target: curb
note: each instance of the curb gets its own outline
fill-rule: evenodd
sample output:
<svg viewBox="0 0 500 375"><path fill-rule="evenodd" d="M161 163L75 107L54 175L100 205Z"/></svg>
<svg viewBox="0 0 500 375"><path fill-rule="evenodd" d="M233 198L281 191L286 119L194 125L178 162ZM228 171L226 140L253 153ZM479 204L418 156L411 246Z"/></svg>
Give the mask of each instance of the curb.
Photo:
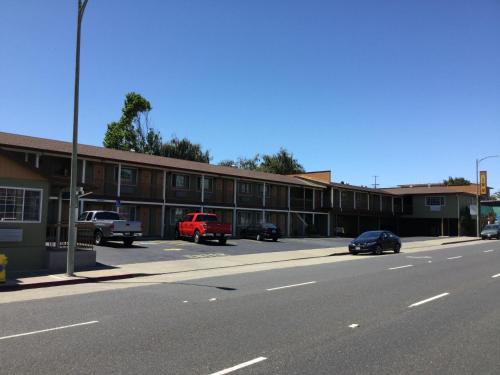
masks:
<svg viewBox="0 0 500 375"><path fill-rule="evenodd" d="M86 277L78 279L58 280L42 282L38 283L16 284L8 284L0 285L0 292L16 291L21 290L42 288L56 286L69 285L89 283L95 283L99 282L117 280L133 278L143 276L146 274L132 273L129 274L114 275L108 276L90 277Z"/></svg>
<svg viewBox="0 0 500 375"><path fill-rule="evenodd" d="M474 238L476 239L472 239L457 241L443 242L441 245L455 244L460 243L465 243L470 242L481 241L481 239L479 238Z"/></svg>

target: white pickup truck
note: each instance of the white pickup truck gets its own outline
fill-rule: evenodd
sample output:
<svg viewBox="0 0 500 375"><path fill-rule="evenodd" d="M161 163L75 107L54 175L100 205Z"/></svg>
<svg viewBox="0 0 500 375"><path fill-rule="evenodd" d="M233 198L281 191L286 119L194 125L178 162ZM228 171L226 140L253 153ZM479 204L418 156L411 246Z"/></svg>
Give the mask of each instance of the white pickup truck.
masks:
<svg viewBox="0 0 500 375"><path fill-rule="evenodd" d="M94 236L94 243L97 245L102 245L108 240L122 240L125 246L131 246L135 239L142 236L142 223L139 221L130 221L122 219L118 213L111 211L85 211L80 214L77 223L77 227L91 230Z"/></svg>

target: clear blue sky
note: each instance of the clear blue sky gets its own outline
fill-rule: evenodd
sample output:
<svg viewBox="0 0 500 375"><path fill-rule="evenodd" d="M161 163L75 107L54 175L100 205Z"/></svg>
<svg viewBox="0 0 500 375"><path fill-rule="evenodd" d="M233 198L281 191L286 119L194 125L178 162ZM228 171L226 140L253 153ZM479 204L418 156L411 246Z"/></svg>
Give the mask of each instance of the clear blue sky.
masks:
<svg viewBox="0 0 500 375"><path fill-rule="evenodd" d="M118 119L125 93L132 91L139 92L152 102L151 120L166 139L173 134L199 142L213 154L214 161L276 151L282 146L292 151L308 170L332 169L334 180L366 185L372 184L372 175L377 174L383 187L403 183L440 181L450 175L474 179L474 161L476 157L500 152L500 2L496 0L323 1L267 0L89 0L83 24L80 112L80 143L101 145L107 123ZM76 0L1 0L0 5L0 85L0 130L64 140L71 140ZM500 158L483 163L489 173L489 184L500 189Z"/></svg>

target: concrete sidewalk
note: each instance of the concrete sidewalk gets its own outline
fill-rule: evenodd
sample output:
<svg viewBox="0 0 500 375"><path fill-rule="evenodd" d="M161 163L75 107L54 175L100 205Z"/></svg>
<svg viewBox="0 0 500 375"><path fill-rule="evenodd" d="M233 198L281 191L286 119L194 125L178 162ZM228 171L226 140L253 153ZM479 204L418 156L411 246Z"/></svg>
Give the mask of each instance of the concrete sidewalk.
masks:
<svg viewBox="0 0 500 375"><path fill-rule="evenodd" d="M226 270L230 268L261 265L265 268L274 263L281 263L330 257L340 257L344 260L357 258L349 255L345 246L338 247L253 254L223 256L219 257L128 264L110 268L77 272L75 277L69 277L64 274L56 274L33 276L7 280L5 284L0 284L0 291L9 291L40 288L53 286L103 282L150 276L167 275L173 276L183 274L190 279L196 271ZM404 239L402 251L407 252L414 252L420 249L427 250L447 244L453 244L478 240L470 237L460 237L458 238L439 238L430 240L420 241L413 239ZM287 267L287 263L281 266Z"/></svg>

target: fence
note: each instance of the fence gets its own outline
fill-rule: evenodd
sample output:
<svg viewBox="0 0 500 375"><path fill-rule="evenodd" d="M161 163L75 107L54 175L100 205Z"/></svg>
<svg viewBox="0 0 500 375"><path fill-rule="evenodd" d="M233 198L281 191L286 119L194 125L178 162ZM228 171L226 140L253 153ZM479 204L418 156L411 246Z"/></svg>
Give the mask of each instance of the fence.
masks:
<svg viewBox="0 0 500 375"><path fill-rule="evenodd" d="M68 248L68 224L54 224L47 226L46 246L50 248ZM93 233L90 229L84 228L77 228L77 242L76 246L78 250L79 249L93 250L93 244L94 242Z"/></svg>

